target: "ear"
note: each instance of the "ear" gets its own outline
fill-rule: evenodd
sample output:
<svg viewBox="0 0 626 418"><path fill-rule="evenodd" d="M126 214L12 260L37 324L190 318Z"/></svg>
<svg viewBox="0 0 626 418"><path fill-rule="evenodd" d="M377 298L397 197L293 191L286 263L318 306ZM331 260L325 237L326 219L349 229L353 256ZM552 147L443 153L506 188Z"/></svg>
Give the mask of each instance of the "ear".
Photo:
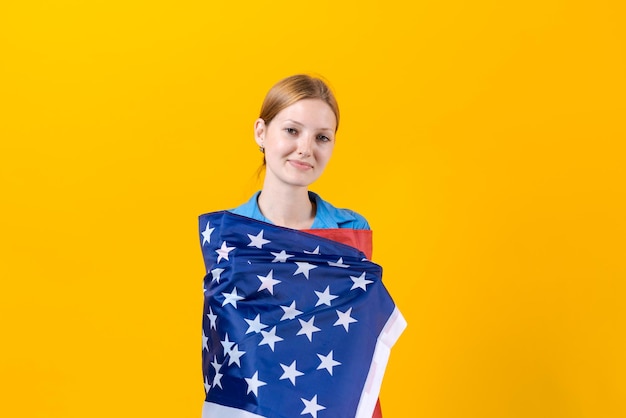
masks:
<svg viewBox="0 0 626 418"><path fill-rule="evenodd" d="M255 140L257 144L259 147L263 147L264 145L263 143L266 131L266 125L264 120L260 118L255 121L254 126L254 132Z"/></svg>

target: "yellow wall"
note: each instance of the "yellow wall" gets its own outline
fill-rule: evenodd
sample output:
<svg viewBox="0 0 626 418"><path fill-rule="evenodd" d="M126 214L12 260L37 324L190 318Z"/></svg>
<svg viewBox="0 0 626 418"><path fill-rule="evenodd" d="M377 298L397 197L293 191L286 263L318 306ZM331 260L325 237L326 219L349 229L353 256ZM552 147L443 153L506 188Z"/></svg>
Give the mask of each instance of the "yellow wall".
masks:
<svg viewBox="0 0 626 418"><path fill-rule="evenodd" d="M394 349L381 396L386 417L626 417L626 285L626 127L626 11L621 1L532 0L520 2L474 0L265 2L28 0L2 2L0 15L0 417L199 417L203 393L200 365L201 278L204 274L197 233L197 214L238 205L260 186L255 175L261 157L252 139L252 124L266 89L281 77L298 72L318 73L328 78L338 94L343 116L334 160L314 189L336 205L353 208L368 218L375 232L374 260L384 265L386 284L410 324Z"/></svg>

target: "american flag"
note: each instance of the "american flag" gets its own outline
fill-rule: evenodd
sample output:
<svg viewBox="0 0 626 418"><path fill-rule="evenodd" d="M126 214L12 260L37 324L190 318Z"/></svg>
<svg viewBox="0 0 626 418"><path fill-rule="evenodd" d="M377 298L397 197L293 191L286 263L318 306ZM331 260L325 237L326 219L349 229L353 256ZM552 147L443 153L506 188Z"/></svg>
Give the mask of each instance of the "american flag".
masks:
<svg viewBox="0 0 626 418"><path fill-rule="evenodd" d="M199 219L201 246L207 273L204 279L204 302L202 358L205 398L203 418L303 417L372 417L390 350L407 325L381 281L382 268L368 260L363 252L353 247L305 232L284 228L223 211L201 215Z"/></svg>

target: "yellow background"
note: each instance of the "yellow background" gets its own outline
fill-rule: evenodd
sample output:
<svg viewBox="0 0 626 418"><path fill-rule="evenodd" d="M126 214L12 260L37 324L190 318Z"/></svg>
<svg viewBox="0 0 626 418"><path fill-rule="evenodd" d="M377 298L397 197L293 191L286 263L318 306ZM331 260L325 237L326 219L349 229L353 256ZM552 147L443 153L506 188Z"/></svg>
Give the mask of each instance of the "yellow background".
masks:
<svg viewBox="0 0 626 418"><path fill-rule="evenodd" d="M25 0L2 2L0 12L0 417L199 417L203 394L200 364L201 281L203 274L196 215L240 204L261 185L255 175L261 158L252 138L252 125L266 90L280 78L300 71L324 75L335 89L343 114L335 153L324 177L311 188L338 206L354 208L369 219L375 234L374 259L385 267L384 281L410 324L392 352L381 395L385 417L626 417L626 266L625 129L626 65L625 9L622 1L533 0L516 2L480 0L262 2Z"/></svg>

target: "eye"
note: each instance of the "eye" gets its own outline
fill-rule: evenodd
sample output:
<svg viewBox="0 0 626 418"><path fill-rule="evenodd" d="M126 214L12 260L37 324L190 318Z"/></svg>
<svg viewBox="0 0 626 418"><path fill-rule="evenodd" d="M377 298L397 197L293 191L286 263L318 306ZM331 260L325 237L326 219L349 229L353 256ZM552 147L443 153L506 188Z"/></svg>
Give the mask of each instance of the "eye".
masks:
<svg viewBox="0 0 626 418"><path fill-rule="evenodd" d="M290 135L295 135L299 132L294 128L285 128L284 130Z"/></svg>
<svg viewBox="0 0 626 418"><path fill-rule="evenodd" d="M324 142L328 142L332 139L324 135L321 134L317 135L317 139L320 141Z"/></svg>

